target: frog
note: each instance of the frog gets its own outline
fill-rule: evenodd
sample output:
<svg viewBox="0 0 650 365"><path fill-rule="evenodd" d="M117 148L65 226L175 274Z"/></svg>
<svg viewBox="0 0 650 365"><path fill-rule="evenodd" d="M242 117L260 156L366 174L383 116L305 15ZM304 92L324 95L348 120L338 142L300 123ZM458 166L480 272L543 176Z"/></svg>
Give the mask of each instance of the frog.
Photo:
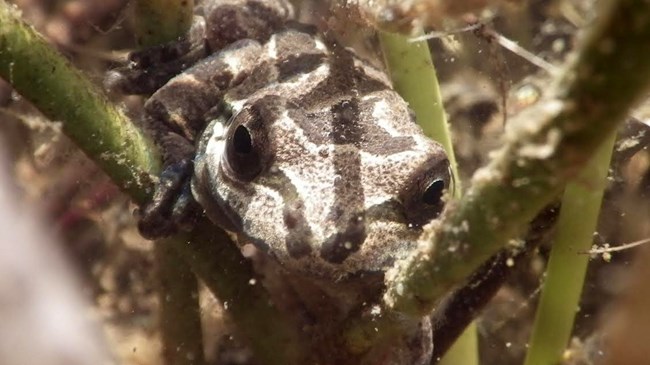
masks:
<svg viewBox="0 0 650 365"><path fill-rule="evenodd" d="M205 214L213 223L232 234L241 248L252 245L261 255L279 266L302 292L313 282L348 313L382 289L384 273L415 250L424 226L439 217L454 186L449 159L443 147L424 134L407 102L395 91L385 70L340 43L333 35L296 21L294 8L285 0L212 0L198 6L191 30L178 41L131 54L131 64L111 75L112 87L127 93L148 95L142 119L162 153L164 169L152 201L141 209L139 229L146 238L159 238L191 227L197 216ZM423 355L430 352L430 324L424 319L417 332ZM358 295L359 287L373 295Z"/></svg>
<svg viewBox="0 0 650 365"><path fill-rule="evenodd" d="M197 11L203 19L191 31L194 44L177 53L185 57L182 69L170 72L167 79L153 84L153 92L144 105L144 121L162 152L165 169L160 181L183 180L185 197L171 206L156 198L144 209L141 230L148 238L166 236L182 227L176 212L185 212L194 199L214 223L237 236L240 243L251 243L290 270L305 275L337 281L362 273L382 272L410 253L425 224L435 219L443 211L445 196L454 188L449 160L443 146L424 135L406 101L394 90L386 73L314 27L293 21L294 11L287 1L229 1L206 1ZM136 54L131 69L143 70L151 62ZM166 183L159 183L157 196L167 196Z"/></svg>

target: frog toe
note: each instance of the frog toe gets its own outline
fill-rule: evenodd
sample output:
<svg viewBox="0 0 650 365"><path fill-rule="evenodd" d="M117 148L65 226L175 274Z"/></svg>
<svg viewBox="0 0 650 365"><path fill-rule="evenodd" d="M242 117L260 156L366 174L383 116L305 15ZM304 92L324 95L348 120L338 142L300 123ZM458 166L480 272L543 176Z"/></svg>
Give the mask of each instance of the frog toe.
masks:
<svg viewBox="0 0 650 365"><path fill-rule="evenodd" d="M190 230L199 214L200 208L193 198L189 187L193 168L192 162L186 159L168 166L161 175L152 200L136 213L139 217L138 228L142 236L149 239L155 239L171 235L181 230Z"/></svg>

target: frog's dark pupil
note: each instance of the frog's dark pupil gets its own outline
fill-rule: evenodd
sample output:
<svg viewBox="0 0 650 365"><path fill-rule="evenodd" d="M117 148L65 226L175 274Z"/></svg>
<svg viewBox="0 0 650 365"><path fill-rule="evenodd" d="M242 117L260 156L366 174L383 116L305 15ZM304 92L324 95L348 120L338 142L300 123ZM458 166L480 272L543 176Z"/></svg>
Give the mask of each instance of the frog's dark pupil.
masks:
<svg viewBox="0 0 650 365"><path fill-rule="evenodd" d="M440 179L436 179L428 186L424 193L422 197L423 202L429 205L435 205L439 203L443 193L445 186L444 181Z"/></svg>
<svg viewBox="0 0 650 365"><path fill-rule="evenodd" d="M250 133L246 127L241 125L236 128L233 137L233 146L236 153L243 154L248 154L252 152L252 141Z"/></svg>

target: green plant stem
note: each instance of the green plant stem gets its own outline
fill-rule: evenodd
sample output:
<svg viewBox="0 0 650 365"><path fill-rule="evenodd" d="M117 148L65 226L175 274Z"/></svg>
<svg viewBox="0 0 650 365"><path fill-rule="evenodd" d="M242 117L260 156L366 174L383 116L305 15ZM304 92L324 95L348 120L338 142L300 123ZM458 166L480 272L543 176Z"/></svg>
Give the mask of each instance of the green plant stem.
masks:
<svg viewBox="0 0 650 365"><path fill-rule="evenodd" d="M29 100L46 116L62 123L64 133L84 151L125 192L137 203L141 204L149 200L153 191L150 176L159 172L159 160L154 147L144 136L82 73L74 68L29 26L21 21L15 9L5 1L0 1L0 76L9 82L21 95ZM268 295L260 285L249 285L253 270L234 243L229 240L226 235L208 222L203 221L195 234L207 237L218 236L221 243L216 249L182 239L170 242L208 287L220 297L247 298L257 298L253 301L240 301L241 307L231 313L241 332L250 343L258 360L266 364L297 364L299 358L296 334L285 317L271 305ZM259 331L260 327L277 330L271 335L267 332ZM257 318L258 323L252 323L248 318Z"/></svg>
<svg viewBox="0 0 650 365"><path fill-rule="evenodd" d="M174 244L165 244L157 242L154 251L159 284L160 312L160 325L163 348L163 357L165 364L174 365L200 365L205 363L204 356L202 333L197 279L187 263L179 258L179 253L173 248ZM174 240L177 238L171 238L167 240Z"/></svg>
<svg viewBox="0 0 650 365"><path fill-rule="evenodd" d="M50 120L62 122L63 132L70 138L108 174L119 187L139 203L144 202L151 193L152 185L149 173L158 169L159 158L152 152L151 145L140 130L134 126L122 111L113 106L91 82L79 71L75 69L35 31L21 21L14 7L3 0L0 4L0 75L33 104Z"/></svg>
<svg viewBox="0 0 650 365"><path fill-rule="evenodd" d="M134 2L135 24L135 31L138 44L142 46L152 46L162 44L176 40L190 28L193 18L194 0L138 0Z"/></svg>
<svg viewBox="0 0 650 365"><path fill-rule="evenodd" d="M157 266L158 294L160 304L159 325L161 336L163 359L166 365L200 365L205 363L197 280L190 267L180 256L178 252L158 240L154 246L154 258ZM137 0L134 4L135 34L140 47L149 47L173 41L187 32L190 28L193 12L193 2L184 0ZM165 239L182 244L178 236Z"/></svg>
<svg viewBox="0 0 650 365"><path fill-rule="evenodd" d="M576 182L568 184L563 197L556 235L547 269L545 281L537 311L530 344L525 363L527 365L551 365L560 362L561 356L569 340L583 285L589 258L585 252L591 248L606 184L615 137L613 133L610 138L601 146L593 159L579 176Z"/></svg>
<svg viewBox="0 0 650 365"><path fill-rule="evenodd" d="M425 315L435 307L437 301L457 283L461 282L483 262L525 231L528 223L540 210L560 193L567 182L575 178L601 144L614 132L629 110L647 91L650 80L650 8L645 0L607 1L576 58L552 94L555 98L544 101L522 114L518 123L511 123L504 146L495 154L490 164L476 173L467 192L446 211L439 224L426 239L419 250L387 276L387 290L384 297L386 312L395 311L414 317ZM358 348L367 343L374 343L375 329L390 326L379 322L391 320L394 316L386 315L380 318L353 324L346 337L352 347Z"/></svg>
<svg viewBox="0 0 650 365"><path fill-rule="evenodd" d="M441 360L436 363L437 359L432 359L432 364L446 365L465 364L479 364L478 339L477 327L475 322L473 322L468 325L460 336L456 340L453 345L449 348Z"/></svg>
<svg viewBox="0 0 650 365"><path fill-rule="evenodd" d="M456 283L460 282L481 264L509 241L521 235L532 218L563 189L566 182L575 178L599 146L613 133L628 111L646 92L650 76L650 8L645 0L621 0L609 3L580 53L576 63L569 69L555 93L555 99L543 101L520 117L527 119L513 124L504 147L500 149L491 162L474 176L471 187L463 197L447 211L438 230L428 239L428 244L412 256L390 282L385 298L387 304L398 311L417 316L428 313L435 305L436 301Z"/></svg>
<svg viewBox="0 0 650 365"><path fill-rule="evenodd" d="M427 136L441 144L447 153L452 167L452 172L457 184L460 185L457 169L457 165L446 115L443 104L438 81L428 45L425 41L410 42L406 36L384 32L380 32L379 38L387 67L389 71L394 88L408 103L411 109L415 112L417 121ZM456 195L460 197L460 189L456 189Z"/></svg>
<svg viewBox="0 0 650 365"><path fill-rule="evenodd" d="M435 68L433 64L429 47L425 41L412 42L404 35L380 32L379 37L385 61L395 89L409 104L416 114L416 120L427 136L438 142L444 147L450 162L455 183L454 197L458 199L461 195L461 184L451 138L451 133L448 124ZM439 363L443 365L460 363L468 365L478 364L477 334L475 326L470 325L457 340Z"/></svg>

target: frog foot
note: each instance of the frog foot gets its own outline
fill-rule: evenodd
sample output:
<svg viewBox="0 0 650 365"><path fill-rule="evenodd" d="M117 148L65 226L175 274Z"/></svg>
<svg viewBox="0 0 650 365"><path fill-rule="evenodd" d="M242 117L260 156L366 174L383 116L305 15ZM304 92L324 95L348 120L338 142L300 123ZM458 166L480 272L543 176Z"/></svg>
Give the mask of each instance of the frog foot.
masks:
<svg viewBox="0 0 650 365"><path fill-rule="evenodd" d="M191 178L193 170L193 163L188 158L179 162L169 165L161 174L152 200L136 213L139 217L138 228L142 236L149 239L154 239L169 236L180 231L190 231L195 225L197 220L202 214L202 209L193 197L191 191Z"/></svg>

